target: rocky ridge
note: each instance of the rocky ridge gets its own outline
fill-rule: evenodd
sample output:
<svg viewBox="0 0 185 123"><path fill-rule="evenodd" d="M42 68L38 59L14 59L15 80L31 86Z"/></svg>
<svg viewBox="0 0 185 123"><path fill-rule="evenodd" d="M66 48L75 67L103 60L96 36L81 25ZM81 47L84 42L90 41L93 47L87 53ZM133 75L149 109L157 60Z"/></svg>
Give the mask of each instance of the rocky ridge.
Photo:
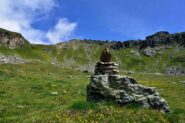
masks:
<svg viewBox="0 0 185 123"><path fill-rule="evenodd" d="M163 31L159 31L161 32L158 32L152 35L148 36L147 36L145 40L131 40L122 42L120 41L113 43L112 42L111 48L118 50L119 49L123 48L138 47L140 51L141 50L144 49L148 47L153 47L151 48L163 45L168 46L176 45L183 46L184 48L185 44L185 32L170 34L169 32Z"/></svg>
<svg viewBox="0 0 185 123"><path fill-rule="evenodd" d="M11 49L14 49L18 47L19 46L21 46L25 44L26 43L28 43L28 41L26 41L22 35L18 33L14 32L11 32L0 28L0 46L4 45L2 46L7 46Z"/></svg>

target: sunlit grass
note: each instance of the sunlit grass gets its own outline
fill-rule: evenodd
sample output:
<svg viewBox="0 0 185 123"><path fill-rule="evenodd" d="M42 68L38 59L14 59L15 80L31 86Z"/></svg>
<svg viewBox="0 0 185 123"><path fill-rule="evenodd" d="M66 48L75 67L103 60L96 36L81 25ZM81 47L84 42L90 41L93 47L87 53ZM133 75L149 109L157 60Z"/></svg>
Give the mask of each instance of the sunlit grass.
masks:
<svg viewBox="0 0 185 123"><path fill-rule="evenodd" d="M79 122L84 122L88 123L93 122L102 122L106 123L108 122L119 123L117 122L141 123L145 122L154 123L158 122L163 123L181 123L185 122L185 96L184 98L185 90L185 85L179 81L184 81L185 77L174 77L158 75L148 74L131 74L130 76L134 77L141 84L148 86L152 86L156 87L159 91L161 96L165 98L169 104L171 108L171 112L167 114L164 114L158 111L149 109L145 109L141 108L136 105L132 104L121 107L116 105L112 103L105 102L99 103L92 103L86 101L86 86L89 82L89 74L79 72L69 69L57 67L53 66L49 64L43 64L34 63L30 64L12 65L8 64L0 65L0 122L66 122L70 122L74 123Z"/></svg>

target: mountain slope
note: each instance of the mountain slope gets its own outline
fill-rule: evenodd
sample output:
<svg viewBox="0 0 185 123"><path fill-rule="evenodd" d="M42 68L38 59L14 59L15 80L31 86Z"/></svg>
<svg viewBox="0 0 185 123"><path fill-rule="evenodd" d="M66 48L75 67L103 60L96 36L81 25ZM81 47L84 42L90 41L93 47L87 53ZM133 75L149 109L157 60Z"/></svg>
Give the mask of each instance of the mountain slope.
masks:
<svg viewBox="0 0 185 123"><path fill-rule="evenodd" d="M4 56L18 56L27 61L32 62L39 62L48 63L60 66L73 68L77 70L84 71L93 72L93 68L95 63L99 61L99 57L103 48L109 47L112 54L112 61L117 61L120 65L120 69L123 71L143 72L162 73L174 74L178 73L180 75L184 75L185 71L185 50L184 45L185 37L185 33L170 34L167 32L159 32L153 35L147 37L146 40L127 41L123 42L115 41L105 41L83 40L72 40L68 42L64 42L53 45L37 45L29 44L25 39L23 43L18 43L12 50L7 42L5 37L15 37L14 34L10 33L9 31L3 30L3 36L1 30L0 33L1 36L0 41L4 42L0 49L0 54ZM16 41L11 39L8 40L15 43L20 41L20 42L24 39L21 35L16 33L17 37L20 37Z"/></svg>
<svg viewBox="0 0 185 123"><path fill-rule="evenodd" d="M141 43L132 46L130 43L134 44L136 42L117 42L103 41L81 40L72 40L72 41L60 43L55 45L35 45L27 43L11 48L6 43L0 46L0 122L47 122L69 122L73 123L90 122L149 122L153 123L157 122L164 123L185 123L185 110L184 95L185 91L184 86L185 80L185 76L170 76L162 75L160 74L166 71L173 75L178 71L179 75L183 75L184 63L185 47L179 43L172 43L167 45L163 43L154 47L150 46L144 48L140 48ZM108 102L95 103L86 101L87 96L86 87L89 82L91 73L86 72L93 72L93 66L99 59L100 53L104 47L109 47L112 54L112 60L118 62L120 65L121 74L135 78L141 85L156 87L158 90L161 96L165 98L171 107L171 112L166 114L161 113L155 110L140 108L135 104L131 104L121 107ZM120 43L130 45L129 47L123 47L115 48L114 46ZM8 36L12 36L12 33L7 31ZM129 117L134 115L136 117ZM156 72L159 74L154 74Z"/></svg>

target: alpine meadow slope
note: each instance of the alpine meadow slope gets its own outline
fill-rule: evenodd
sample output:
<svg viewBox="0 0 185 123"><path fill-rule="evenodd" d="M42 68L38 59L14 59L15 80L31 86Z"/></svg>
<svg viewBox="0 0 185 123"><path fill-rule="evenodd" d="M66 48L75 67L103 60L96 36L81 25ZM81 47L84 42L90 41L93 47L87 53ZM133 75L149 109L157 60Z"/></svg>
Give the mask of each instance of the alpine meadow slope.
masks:
<svg viewBox="0 0 185 123"><path fill-rule="evenodd" d="M134 40L122 42L120 41L110 41L80 40L76 39L52 45L42 45L30 44L21 34L2 29L0 29L0 122L69 122L75 123L88 122L111 122L115 123L124 122L135 122L140 123L147 122L154 123L158 122L165 123L181 123L185 122L185 97L184 99L185 87L185 33L180 33L170 34L167 32L159 32L146 38L146 40ZM129 104L122 107L109 102L101 102L97 103L87 102L86 86L89 82L90 77L94 70L94 66L99 60L101 52L105 47L109 47L112 57L112 61L119 63L120 74L126 75L134 78L141 84L147 86L152 86L157 88L161 96L167 100L171 109L169 113L164 114L156 110L139 108L137 104Z"/></svg>
<svg viewBox="0 0 185 123"><path fill-rule="evenodd" d="M20 34L1 29L0 34L1 39L0 42L1 47L0 50L1 55L6 56L18 56L26 60L31 61L37 61L41 62L48 63L65 67L74 68L81 71L92 72L93 67L98 60L99 62L99 55L104 47L109 47L113 56L113 61L120 63L120 69L124 71L140 72L161 73L169 74L174 75L185 75L185 33L170 34L167 32L159 32L153 35L146 37L146 40L132 40L123 42L119 41L106 41L90 40L84 39L86 40L81 40L75 39L68 42L63 42L53 45L39 45L31 44L27 41Z"/></svg>

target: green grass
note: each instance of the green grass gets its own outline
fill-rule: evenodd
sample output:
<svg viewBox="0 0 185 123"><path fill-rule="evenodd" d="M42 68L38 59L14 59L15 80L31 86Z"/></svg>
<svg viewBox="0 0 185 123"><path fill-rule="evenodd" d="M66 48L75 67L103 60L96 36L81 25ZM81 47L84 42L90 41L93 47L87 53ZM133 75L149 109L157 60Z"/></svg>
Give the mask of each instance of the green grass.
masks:
<svg viewBox="0 0 185 123"><path fill-rule="evenodd" d="M73 70L60 67L56 67L46 63L41 64L37 63L32 63L28 64L22 64L18 65L4 64L0 65L0 122L68 122L88 122L109 122L113 123L122 122L135 122L139 123L148 122L153 123L157 122L166 123L181 123L185 122L185 99L184 95L185 91L185 84L178 82L185 80L185 77L179 77L165 76L149 74L132 74L131 76L137 79L139 83L144 85L157 87L159 91L161 96L165 98L169 104L171 108L171 112L167 114L160 113L159 111L149 109L145 109L141 108L134 104L130 104L123 107L116 106L115 104L106 102L98 103L92 103L86 101L86 86L89 82L89 74L78 72Z"/></svg>
<svg viewBox="0 0 185 123"><path fill-rule="evenodd" d="M160 93L160 95L166 99L171 108L171 112L167 114L160 113L159 111L148 109L144 109L135 104L130 104L123 107L120 107L110 102L92 103L86 101L86 87L89 82L89 74L74 71L74 68L88 64L92 64L98 61L102 50L106 46L95 44L83 44L83 42L75 41L77 42L70 42L66 44L62 44L62 48L56 48L56 46L34 45L25 45L16 49L10 49L4 46L1 46L0 53L6 56L18 55L27 60L31 60L33 62L19 65L5 64L0 64L0 122L68 122L88 122L109 122L114 123L125 122L131 123L135 122L140 123L146 122L153 123L157 122L166 123L185 123L185 96L184 98L185 90L185 85L179 81L185 81L185 77L177 76L168 76L160 74L168 66L172 66L185 67L184 60L184 48L179 49L175 46L170 49L162 49L160 53L153 57L148 57L142 54L138 56L135 48L122 49L118 50L111 50L112 56L112 61L115 61L119 63L122 74L127 75L128 71L133 71L133 74L129 75L135 78L143 85L156 87ZM58 62L57 66L50 65L54 61ZM172 53L174 57L170 57Z"/></svg>
<svg viewBox="0 0 185 123"><path fill-rule="evenodd" d="M34 45L30 46L28 45L24 45L20 47L15 49L9 49L8 47L2 46L0 48L0 53L6 56L19 56L23 58L23 59L32 60L40 60L44 62L51 62L51 60L52 60L55 55L56 57L56 50L54 46L50 46L38 45Z"/></svg>
<svg viewBox="0 0 185 123"><path fill-rule="evenodd" d="M14 49L9 49L6 45L0 46L0 54L7 56L19 56L32 62L17 65L9 64L0 64L0 122L32 122L51 122L82 123L80 122L89 123L100 122L105 123L109 122L114 123L135 123L133 122L140 123L185 123L185 96L184 98L185 91L185 85L180 81L185 81L185 77L177 76L168 76L160 74L169 66L185 68L185 48L180 48L177 46L173 46L172 48L162 49L153 57L147 57L141 52L139 56L137 47L117 50L110 50L112 54L112 61L118 62L120 65L120 69L123 74L127 75L129 70L134 72L130 76L135 78L143 85L156 87L160 93L160 95L166 99L171 108L171 112L166 114L160 113L159 111L148 109L144 109L135 104L129 104L123 107L119 107L111 102L94 103L86 101L86 87L89 82L89 74L75 71L73 70L76 68L95 63L100 60L99 59L101 52L106 45L99 44L93 42L87 43L77 40L61 44L57 46L35 45L30 45L25 39L25 44ZM1 32L6 32L6 36L12 35L15 36L21 36L20 34L13 32L7 32L6 30L0 29ZM52 65L53 61L57 63L57 67Z"/></svg>
<svg viewBox="0 0 185 123"><path fill-rule="evenodd" d="M96 104L96 103L84 101L76 101L78 102L74 102L70 107L70 109L75 110L82 110L95 109L97 105Z"/></svg>

